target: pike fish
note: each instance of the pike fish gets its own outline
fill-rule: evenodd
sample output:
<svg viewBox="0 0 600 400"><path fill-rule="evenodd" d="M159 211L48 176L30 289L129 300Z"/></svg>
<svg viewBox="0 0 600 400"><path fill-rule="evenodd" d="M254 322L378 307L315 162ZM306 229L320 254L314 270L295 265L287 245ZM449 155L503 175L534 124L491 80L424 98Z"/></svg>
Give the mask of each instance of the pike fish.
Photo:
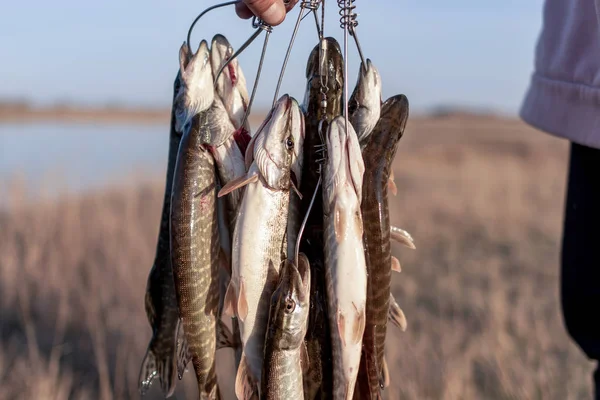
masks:
<svg viewBox="0 0 600 400"><path fill-rule="evenodd" d="M381 96L382 92L382 85L380 76L378 71L370 59L366 59L366 66L361 62L357 83L348 103L349 122L352 124L356 131L361 147L364 147L365 142L380 118L382 100Z"/></svg>
<svg viewBox="0 0 600 400"><path fill-rule="evenodd" d="M221 187L246 174L244 153L250 140L250 130L248 121L242 126L243 119L248 106L248 95L245 78L237 59L233 59L223 71L215 83L217 97L215 102L219 103L226 115L219 113L219 119L213 122L222 125L225 129L224 136L215 141L210 148L216 162ZM220 205L219 216L221 246L224 252L223 262L226 268L220 271L221 276L219 314L221 316L224 298L231 274L231 244L237 212L243 189L232 191L227 197L217 199ZM216 78L219 70L230 58L234 53L232 48L225 36L218 34L213 37L211 47L211 64L214 78ZM237 319L233 318L232 323L234 337L239 339L240 333ZM235 367L239 364L241 356L241 348L236 348L235 353Z"/></svg>
<svg viewBox="0 0 600 400"><path fill-rule="evenodd" d="M380 119L369 137L363 152L365 169L361 210L365 223L364 245L368 275L367 286L367 312L366 324L363 340L363 351L357 387L361 399L381 399L381 390L384 386L384 357L387 322L390 315L390 297L391 275L393 268L399 270L399 263L391 256L391 231L388 198L388 184L392 163L395 157L399 141L403 135L408 117L409 108L408 99L403 95L397 95L387 100L383 105Z"/></svg>
<svg viewBox="0 0 600 400"><path fill-rule="evenodd" d="M186 339L196 375L200 399L216 399L220 398L215 369L215 354L217 349L232 344L233 340L226 326L218 320L217 313L219 298L218 286L219 282L219 260L220 248L217 219L215 162L210 152L204 148L204 139L212 135L208 121L212 103L193 96L215 97L211 79L204 79L204 76L212 77L211 66L209 62L207 42L203 40L196 56L203 68L195 68L192 75L183 74L184 81L201 82L206 86L182 85L179 98L189 99L189 104L202 105L189 123L183 119L181 125L184 129L179 148L174 173L171 202L170 223L171 257L178 305ZM184 92L192 87L194 96Z"/></svg>
<svg viewBox="0 0 600 400"><path fill-rule="evenodd" d="M243 119L249 103L249 99L245 77L236 57L230 62L216 81L216 90L223 103L236 130L243 128L246 134L250 134L250 126L247 120L242 128ZM214 78L219 70L231 57L234 53L233 49L226 37L222 34L218 34L213 37L211 47L211 61Z"/></svg>
<svg viewBox="0 0 600 400"><path fill-rule="evenodd" d="M286 257L285 238L290 197L290 190L294 184L294 177L299 181L302 175L304 120L297 101L285 94L279 99L250 143L246 156L247 175L224 186L218 194L223 196L240 187L245 187L245 192L239 207L233 238L232 255L232 275L225 299L225 312L239 319L243 349L235 384L237 399L248 399L259 394L264 350L264 343L269 313L269 302L276 285L281 263Z"/></svg>
<svg viewBox="0 0 600 400"><path fill-rule="evenodd" d="M307 85L303 106L306 124L306 136L304 144L304 166L301 190L302 196L300 214L303 218L307 213L319 179L319 163L324 154L318 151L324 147L324 138L328 123L335 117L342 113L342 99L344 78L342 53L338 43L334 38L328 37L323 40L322 64L320 61L319 45L315 46L309 56L306 71ZM304 397L311 400L320 399L330 399L333 391L333 369L327 312L326 287L325 281L322 207L322 190L320 186L306 224L299 250L309 258L311 266L311 293L309 326L306 337L306 342L310 366L304 376ZM327 102L323 109L321 100L321 84L324 84ZM319 132L320 121L324 121Z"/></svg>
<svg viewBox="0 0 600 400"><path fill-rule="evenodd" d="M265 341L263 372L262 375L261 398L271 400L303 399L303 369L309 367L304 339L307 330L310 295L310 266L308 260L304 255L300 253L297 267L289 260L284 261L280 274L278 286L271 298L269 321Z"/></svg>
<svg viewBox="0 0 600 400"><path fill-rule="evenodd" d="M328 160L325 167L323 191L323 213L325 233L325 263L329 317L334 368L333 384L334 388L334 399L352 399L361 358L362 340L365 328L367 291L367 274L363 244L363 224L360 207L362 197L364 166L358 138L351 124L346 125L344 117L336 117L328 128L327 143Z"/></svg>
<svg viewBox="0 0 600 400"><path fill-rule="evenodd" d="M169 219L173 176L181 135L175 128L175 102L174 102L171 115L168 158L164 199L155 257L153 265L148 276L145 299L145 308L153 333L141 367L139 382L141 394L145 395L154 378L158 377L163 394L168 398L173 395L176 384L177 362L178 358L177 341L181 341L182 357L186 358L187 347L180 322L170 254ZM174 100L181 87L181 70L174 81ZM180 50L185 64L189 58L187 52L188 48L185 44ZM189 360L183 359L181 363L185 366Z"/></svg>
<svg viewBox="0 0 600 400"><path fill-rule="evenodd" d="M212 79L212 70L210 62L210 55L207 42L202 40L196 53L191 58L187 50L182 49L187 48L187 44L183 43L180 54L181 87L175 98L175 130L179 132L184 132L184 126L190 124L192 118L201 112L208 109L213 103L215 96Z"/></svg>

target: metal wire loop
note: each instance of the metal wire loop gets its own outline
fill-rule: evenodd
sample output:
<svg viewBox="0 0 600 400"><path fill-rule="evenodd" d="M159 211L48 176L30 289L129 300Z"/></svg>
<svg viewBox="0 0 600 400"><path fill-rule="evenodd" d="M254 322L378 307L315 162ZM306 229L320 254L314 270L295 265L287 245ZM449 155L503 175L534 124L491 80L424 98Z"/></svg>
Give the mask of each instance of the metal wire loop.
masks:
<svg viewBox="0 0 600 400"><path fill-rule="evenodd" d="M274 30L272 26L267 24L262 20L254 16L252 20L252 25L254 28L258 28L270 33Z"/></svg>
<svg viewBox="0 0 600 400"><path fill-rule="evenodd" d="M337 0L338 5L339 9L340 21L340 27L343 29L347 27L350 34L354 34L354 28L358 26L357 16L359 16L354 12L353 12L356 7L354 4L354 0L347 1L345 0Z"/></svg>

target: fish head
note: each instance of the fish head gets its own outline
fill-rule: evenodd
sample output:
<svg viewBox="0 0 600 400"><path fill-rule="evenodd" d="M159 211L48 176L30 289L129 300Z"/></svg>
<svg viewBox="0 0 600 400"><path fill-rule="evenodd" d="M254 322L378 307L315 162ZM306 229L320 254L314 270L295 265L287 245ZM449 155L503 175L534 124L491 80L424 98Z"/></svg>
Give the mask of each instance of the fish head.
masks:
<svg viewBox="0 0 600 400"><path fill-rule="evenodd" d="M366 59L366 66L361 63L357 82L350 101L355 105L365 107L370 110L376 111L378 117L382 101L382 82L378 71L370 59Z"/></svg>
<svg viewBox="0 0 600 400"><path fill-rule="evenodd" d="M365 167L360 147L356 133L351 123L349 121L346 129L345 117L339 116L332 120L329 126L326 139L327 149L327 158L324 177L323 187L324 199L323 206L325 212L329 213L333 206L333 204L336 200L336 196L342 185L350 184L357 196L359 203L362 201L362 185Z"/></svg>
<svg viewBox="0 0 600 400"><path fill-rule="evenodd" d="M196 53L191 58L185 42L180 49L180 62L181 84L180 88L176 96L175 103L176 122L175 127L178 132L182 132L185 125L189 124L194 116L199 113L208 109L213 102L215 94L213 83L212 67L210 61L210 54L206 40L202 40Z"/></svg>
<svg viewBox="0 0 600 400"><path fill-rule="evenodd" d="M370 136L365 143L363 153L368 165L370 165L369 169L376 165L391 167L400 141L404 134L409 114L409 102L405 95L400 94L391 97L382 104L380 117Z"/></svg>
<svg viewBox="0 0 600 400"><path fill-rule="evenodd" d="M286 94L281 97L276 103L251 144L254 160L263 179L270 188L276 190L289 190L292 184L297 184L301 176L304 138L304 117L299 105L295 99Z"/></svg>
<svg viewBox="0 0 600 400"><path fill-rule="evenodd" d="M310 266L308 260L304 254L300 254L297 267L293 262L288 260L284 261L281 268L278 285L271 298L271 308L274 318L273 322L276 333L274 339L274 344L278 349L285 350L298 348L303 342L307 329L310 304Z"/></svg>
<svg viewBox="0 0 600 400"><path fill-rule="evenodd" d="M311 107L321 107L321 85L326 86L326 95L329 103L341 99L344 87L344 64L343 55L339 44L334 37L326 37L321 40L320 44L316 45L311 52L308 59L306 70L307 86L302 108L306 111Z"/></svg>
<svg viewBox="0 0 600 400"><path fill-rule="evenodd" d="M223 34L217 34L212 38L211 49L211 60L213 76L216 79L215 86L217 94L223 102L228 113L236 129L240 128L249 103L249 99L245 77L237 58L230 61L217 79L217 74L224 64L228 62L234 54L233 49L229 42ZM246 130L249 131L249 123L247 122Z"/></svg>

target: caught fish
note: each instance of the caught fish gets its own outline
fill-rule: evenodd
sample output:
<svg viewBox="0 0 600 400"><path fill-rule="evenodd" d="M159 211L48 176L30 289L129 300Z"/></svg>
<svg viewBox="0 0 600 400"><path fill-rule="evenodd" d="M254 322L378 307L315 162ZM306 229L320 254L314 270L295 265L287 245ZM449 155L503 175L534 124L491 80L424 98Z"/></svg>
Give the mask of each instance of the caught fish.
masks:
<svg viewBox="0 0 600 400"><path fill-rule="evenodd" d="M154 378L158 377L163 393L167 398L173 395L176 384L177 362L177 342L180 341L184 358L187 347L180 322L170 254L169 219L173 176L181 135L175 128L175 103L174 101L171 116L168 159L165 191L161 216L160 228L154 262L148 277L145 300L147 314L153 333L141 367L139 381L141 394L145 395ZM183 67L187 65L189 58L187 45L182 45L180 52ZM181 71L179 71L174 83L174 100L181 87ZM185 366L189 360L183 358L180 362Z"/></svg>
<svg viewBox="0 0 600 400"><path fill-rule="evenodd" d="M237 59L236 58L229 62L227 66L216 81L216 90L223 103L236 130L241 128L244 116L248 107L249 99L245 77ZM222 34L218 34L213 37L211 45L211 60L213 73L215 79L218 71L231 57L234 53L233 49L226 37ZM248 135L250 132L250 128L247 120L243 127Z"/></svg>
<svg viewBox="0 0 600 400"><path fill-rule="evenodd" d="M215 353L218 348L234 345L230 332L217 316L219 297L219 267L220 247L217 218L215 161L210 152L203 146L207 139L216 135L209 121L213 110L214 91L207 43L203 40L196 55L191 59L188 69L196 56L202 66L193 68L182 75L183 81L189 83L181 87L178 99L186 99L182 104L193 105L193 110L188 109L180 115L194 114L189 122L184 119L180 125L185 128L179 147L173 180L170 219L171 258L178 305L185 336L197 379L200 399L215 399L220 397L215 370ZM201 83L205 86L193 85L189 82Z"/></svg>
<svg viewBox="0 0 600 400"><path fill-rule="evenodd" d="M353 126L357 134L361 147L364 147L365 142L380 118L382 100L381 96L382 90L382 85L380 76L377 69L369 59L366 59L366 66L361 62L357 84L348 102L348 109L349 121Z"/></svg>
<svg viewBox="0 0 600 400"><path fill-rule="evenodd" d="M387 100L383 105L380 119L367 141L363 151L363 156L365 167L362 204L361 209L365 224L364 244L368 276L366 325L363 340L363 351L357 387L361 399L379 399L384 386L383 365L388 316L390 312L390 292L392 268L399 269L399 263L395 262L391 254L391 242L392 230L390 223L388 197L388 182L399 141L403 135L408 117L409 107L407 98L403 95L398 95ZM412 242L412 238L406 241Z"/></svg>
<svg viewBox="0 0 600 400"><path fill-rule="evenodd" d="M308 260L304 255L300 253L297 267L288 260L284 261L280 274L279 283L271 298L269 321L265 340L263 372L262 377L261 398L273 400L303 399L303 369L309 367L304 339L307 330L310 296L310 266Z"/></svg>
<svg viewBox="0 0 600 400"><path fill-rule="evenodd" d="M249 168L246 176L230 182L221 189L219 196L223 196L238 188L245 187L245 192L240 204L233 237L232 256L232 276L225 300L225 310L227 314L237 316L240 324L243 351L236 379L236 394L239 399L247 399L259 394L264 350L264 339L268 321L270 297L276 285L281 262L287 257L284 238L286 232L290 192L296 179L302 176L304 121L300 108L296 101L286 94L280 98L251 142L246 155L246 164Z"/></svg>
<svg viewBox="0 0 600 400"><path fill-rule="evenodd" d="M344 117L337 117L330 125L327 137L327 146L328 158L325 168L323 190L323 211L325 234L325 262L328 306L334 369L333 385L334 389L334 399L352 400L361 358L362 341L365 328L367 292L367 274L363 244L363 223L360 209L362 194L364 167L360 146L355 132L350 122L346 126Z"/></svg>
<svg viewBox="0 0 600 400"><path fill-rule="evenodd" d="M212 70L210 62L210 55L207 42L202 40L196 53L190 59L187 53L180 52L181 87L175 98L175 130L182 133L185 125L190 123L193 117L210 107L215 99L212 78ZM188 47L185 42L182 47Z"/></svg>
<svg viewBox="0 0 600 400"><path fill-rule="evenodd" d="M311 293L309 325L306 337L306 342L310 366L304 376L304 397L311 400L332 398L333 388L333 369L327 312L324 258L322 204L322 187L315 193L319 177L320 162L323 157L324 139L328 123L335 117L342 113L342 98L344 83L344 66L342 53L339 44L333 37L323 39L322 47L323 51L322 63L320 63L320 45L315 46L309 56L306 70L307 86L302 109L305 115L306 129L304 147L304 166L301 190L302 196L300 214L303 218L307 213L314 194L315 199L305 227L299 250L309 258L311 266ZM322 108L321 83L326 85L327 104Z"/></svg>

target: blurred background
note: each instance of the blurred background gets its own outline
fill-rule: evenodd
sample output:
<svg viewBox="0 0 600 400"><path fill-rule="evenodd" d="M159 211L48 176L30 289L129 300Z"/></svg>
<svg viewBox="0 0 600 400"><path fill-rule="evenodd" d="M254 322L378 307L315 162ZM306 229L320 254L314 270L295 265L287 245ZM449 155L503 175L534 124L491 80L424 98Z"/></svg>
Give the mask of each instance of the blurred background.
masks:
<svg viewBox="0 0 600 400"><path fill-rule="evenodd" d="M387 350L393 385L385 392L388 399L590 399L592 366L568 338L563 327L558 294L559 253L568 143L530 128L518 119L518 111L533 70L534 50L542 19L543 0L490 2L458 1L358 0L359 24L357 30L365 56L372 60L382 76L384 99L401 92L409 97L412 112L394 164L398 195L391 199L392 223L410 231L418 249L392 248L404 269L393 277L393 293L409 319L407 332L389 328ZM138 371L152 332L143 309L146 280L154 256L164 189L173 80L178 70L178 52L194 17L213 2L114 1L93 2L59 1L6 2L0 15L0 246L0 399L138 399ZM285 23L273 30L253 110L252 125L256 128L268 109L297 14L296 8ZM301 25L281 91L303 101L307 56L318 41L312 18ZM250 22L237 19L232 8L224 8L201 20L192 36L192 47L220 32L237 48L253 33ZM251 91L262 45L261 38L239 57ZM343 41L335 2L327 2L326 35ZM184 400L196 396L194 373L187 372L174 397ZM349 88L355 85L359 64L356 48L349 42ZM147 398L161 398L157 380ZM223 358L232 357L230 350L222 350Z"/></svg>

